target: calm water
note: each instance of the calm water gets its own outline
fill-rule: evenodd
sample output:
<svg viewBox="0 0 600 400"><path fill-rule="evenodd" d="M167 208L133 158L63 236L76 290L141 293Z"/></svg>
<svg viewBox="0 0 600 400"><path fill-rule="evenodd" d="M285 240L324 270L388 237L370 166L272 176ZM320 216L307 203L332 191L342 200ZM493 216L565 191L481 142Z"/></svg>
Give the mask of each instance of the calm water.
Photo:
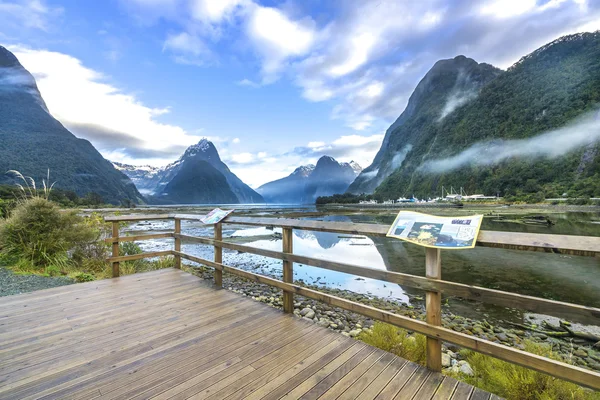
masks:
<svg viewBox="0 0 600 400"><path fill-rule="evenodd" d="M446 280L591 306L600 307L600 258L568 256L547 253L517 251L477 247L471 250L442 252L442 278ZM423 248L394 239L307 231L294 231L294 253L374 268L425 276L425 257ZM554 225L548 226L524 224L518 220L526 214L513 215L503 209L503 220L494 215L486 215L482 229L521 232L600 236L600 212L579 212L534 214L548 216ZM307 283L345 289L360 293L389 298L408 303L418 303L423 292L393 284L303 265L294 264L295 280L302 280ZM282 243L277 234L282 230L250 227L224 225L224 236L251 246L281 251ZM461 301L450 297L447 308L462 315L519 321L526 317L521 311ZM281 277L281 262L250 254L241 254L224 250L224 263L263 274ZM394 211L365 215L326 215L322 217L308 217L305 219L392 224ZM148 231L159 232L173 229L173 222L156 221L136 224L130 227L131 232ZM212 236L212 229L194 221L186 221L181 225L184 233L197 236ZM183 243L183 251L204 258L212 259L212 247ZM141 242L145 250L169 249L172 245L168 240ZM469 215L477 212L470 210L430 210L425 212L440 215ZM271 210L254 214L273 214ZM314 211L313 207L303 211Z"/></svg>

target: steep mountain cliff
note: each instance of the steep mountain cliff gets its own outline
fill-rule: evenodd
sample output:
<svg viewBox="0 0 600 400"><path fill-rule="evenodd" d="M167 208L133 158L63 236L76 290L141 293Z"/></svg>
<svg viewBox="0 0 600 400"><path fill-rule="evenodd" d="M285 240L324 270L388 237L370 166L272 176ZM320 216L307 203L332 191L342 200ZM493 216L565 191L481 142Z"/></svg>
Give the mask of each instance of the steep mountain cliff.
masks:
<svg viewBox="0 0 600 400"><path fill-rule="evenodd" d="M129 178L117 170L86 140L78 139L50 114L38 89L34 78L19 62L11 52L0 45L0 183L11 183L15 181L12 176L5 174L8 170L17 170L26 176L30 176L39 182L45 178L49 168L51 181L56 181L55 187L74 191L81 196L94 192L100 195L104 201L117 204L124 200L132 201L136 203L143 202L143 198Z"/></svg>
<svg viewBox="0 0 600 400"><path fill-rule="evenodd" d="M381 147L372 164L364 170L350 186L348 191L356 194L371 193L391 174L402 165L409 154L417 152L422 145L425 149L431 143L432 133L436 126L444 124L449 115L477 98L482 87L500 75L502 71L488 64L480 63L464 56L458 56L453 59L441 60L437 62L419 83L409 99L407 107L397 120L387 130Z"/></svg>
<svg viewBox="0 0 600 400"><path fill-rule="evenodd" d="M349 163L339 163L334 158L327 156L323 156L318 161L316 166L310 165L298 167L293 173L286 177L278 180L267 183L256 189L265 199L269 203L296 204L310 204L314 203L317 197L330 195L344 192L362 169L357 163L353 161Z"/></svg>
<svg viewBox="0 0 600 400"><path fill-rule="evenodd" d="M598 151L600 135L600 32L566 36L546 45L523 58L504 73L493 72L495 79L484 79L477 96L446 115L440 114L440 105L432 112L421 114L421 121L415 121L415 115L390 129L371 171L384 168L387 162L404 149L409 149L393 173L382 181L375 193L384 198L413 195L425 197L440 193L441 186L463 187L469 193L477 192L531 200L560 196L564 193L574 196L600 196L600 155ZM359 191L367 187L358 179L350 190ZM446 94L446 105L451 96ZM418 86L413 97L421 90Z"/></svg>

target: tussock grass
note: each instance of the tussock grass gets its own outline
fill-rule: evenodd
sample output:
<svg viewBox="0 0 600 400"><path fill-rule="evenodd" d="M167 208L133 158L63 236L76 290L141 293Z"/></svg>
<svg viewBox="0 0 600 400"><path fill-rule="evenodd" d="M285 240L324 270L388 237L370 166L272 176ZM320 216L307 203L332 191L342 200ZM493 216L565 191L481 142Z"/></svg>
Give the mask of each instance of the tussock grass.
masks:
<svg viewBox="0 0 600 400"><path fill-rule="evenodd" d="M426 336L418 334L409 334L406 330L398 328L392 325L380 322L376 322L369 332L362 332L358 337L358 339L372 346L382 349L406 359L424 365L426 364Z"/></svg>
<svg viewBox="0 0 600 400"><path fill-rule="evenodd" d="M474 372L473 378L460 374L457 378L489 392L494 393L509 400L600 400L600 393L585 389L575 384L538 372L488 356L475 352L462 350L460 354L466 357ZM525 351L557 360L564 361L558 354L554 353L549 345L525 341Z"/></svg>

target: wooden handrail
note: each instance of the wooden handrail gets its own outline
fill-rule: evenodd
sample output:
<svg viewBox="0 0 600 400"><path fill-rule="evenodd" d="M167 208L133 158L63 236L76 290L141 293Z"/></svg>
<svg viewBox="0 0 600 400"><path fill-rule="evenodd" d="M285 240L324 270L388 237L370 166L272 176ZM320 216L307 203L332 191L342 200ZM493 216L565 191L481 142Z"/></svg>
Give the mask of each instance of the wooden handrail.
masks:
<svg viewBox="0 0 600 400"><path fill-rule="evenodd" d="M600 237L509 232L481 230L477 239L477 246L519 250L538 251L583 256L600 256ZM228 224L259 226L275 226L294 229L347 234L358 234L381 237L387 234L389 227L385 225L364 223L339 222L304 220L280 218L254 217L239 217L231 215L220 222ZM106 222L116 222L167 219L197 220L202 216L186 214L161 214L144 217L139 215L105 217Z"/></svg>
<svg viewBox="0 0 600 400"><path fill-rule="evenodd" d="M600 322L600 309L440 280L440 251L427 253L427 277L423 277L342 263L293 254L291 235L294 229L376 236L385 236L388 226L373 224L313 221L277 218L229 217L215 225L214 238L194 237L177 232L120 237L117 222L166 219L185 220L198 220L201 216L185 214L161 214L149 216L141 215L106 217L105 220L113 223L113 237L105 240L113 245L113 256L108 259L113 265L113 276L119 276L119 262L165 255L171 255L215 268L215 281L219 287L223 270L254 281L280 288L284 291L284 311L293 312L293 295L297 294L423 334L428 337L427 366L438 371L441 367L441 340L445 341L591 388L600 390L600 373L539 356L448 329L439 325L441 293L457 296L462 298L553 315L590 324ZM419 321L293 284L293 263L299 263L399 284L427 291L427 322ZM481 231L476 245L509 249L542 251L587 256L600 256L600 238L592 237ZM245 245L223 241L221 227L225 223L230 224L260 226L278 226L283 228L284 238L282 251L267 250ZM284 265L284 280L281 281L224 265L221 256L223 248L250 253L282 260ZM146 253L129 256L118 256L118 243L122 241L137 241L158 238L175 238L175 250ZM182 240L212 245L215 250L214 262L179 252Z"/></svg>
<svg viewBox="0 0 600 400"><path fill-rule="evenodd" d="M594 322L600 325L600 309L596 308L534 297L453 282L428 278L402 273L331 261L312 257L286 253L223 241L217 241L207 238L184 235L180 235L180 239L208 245L218 245L223 248L301 264L308 265L344 273L398 284L421 290L437 291L462 298L506 307L515 308L566 318L577 322L586 323Z"/></svg>

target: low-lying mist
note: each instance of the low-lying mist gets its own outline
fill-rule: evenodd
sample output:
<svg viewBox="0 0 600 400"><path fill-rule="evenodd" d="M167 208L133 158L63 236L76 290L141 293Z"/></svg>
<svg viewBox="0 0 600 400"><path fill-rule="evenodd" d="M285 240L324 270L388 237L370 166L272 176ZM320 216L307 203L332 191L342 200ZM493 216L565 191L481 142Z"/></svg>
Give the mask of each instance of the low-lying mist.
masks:
<svg viewBox="0 0 600 400"><path fill-rule="evenodd" d="M548 131L528 139L510 140L499 139L477 143L456 155L442 159L426 161L417 169L420 171L439 174L450 171L469 165L493 165L510 158L532 158L543 157L556 158L600 140L600 112L597 113L588 113L564 127Z"/></svg>

